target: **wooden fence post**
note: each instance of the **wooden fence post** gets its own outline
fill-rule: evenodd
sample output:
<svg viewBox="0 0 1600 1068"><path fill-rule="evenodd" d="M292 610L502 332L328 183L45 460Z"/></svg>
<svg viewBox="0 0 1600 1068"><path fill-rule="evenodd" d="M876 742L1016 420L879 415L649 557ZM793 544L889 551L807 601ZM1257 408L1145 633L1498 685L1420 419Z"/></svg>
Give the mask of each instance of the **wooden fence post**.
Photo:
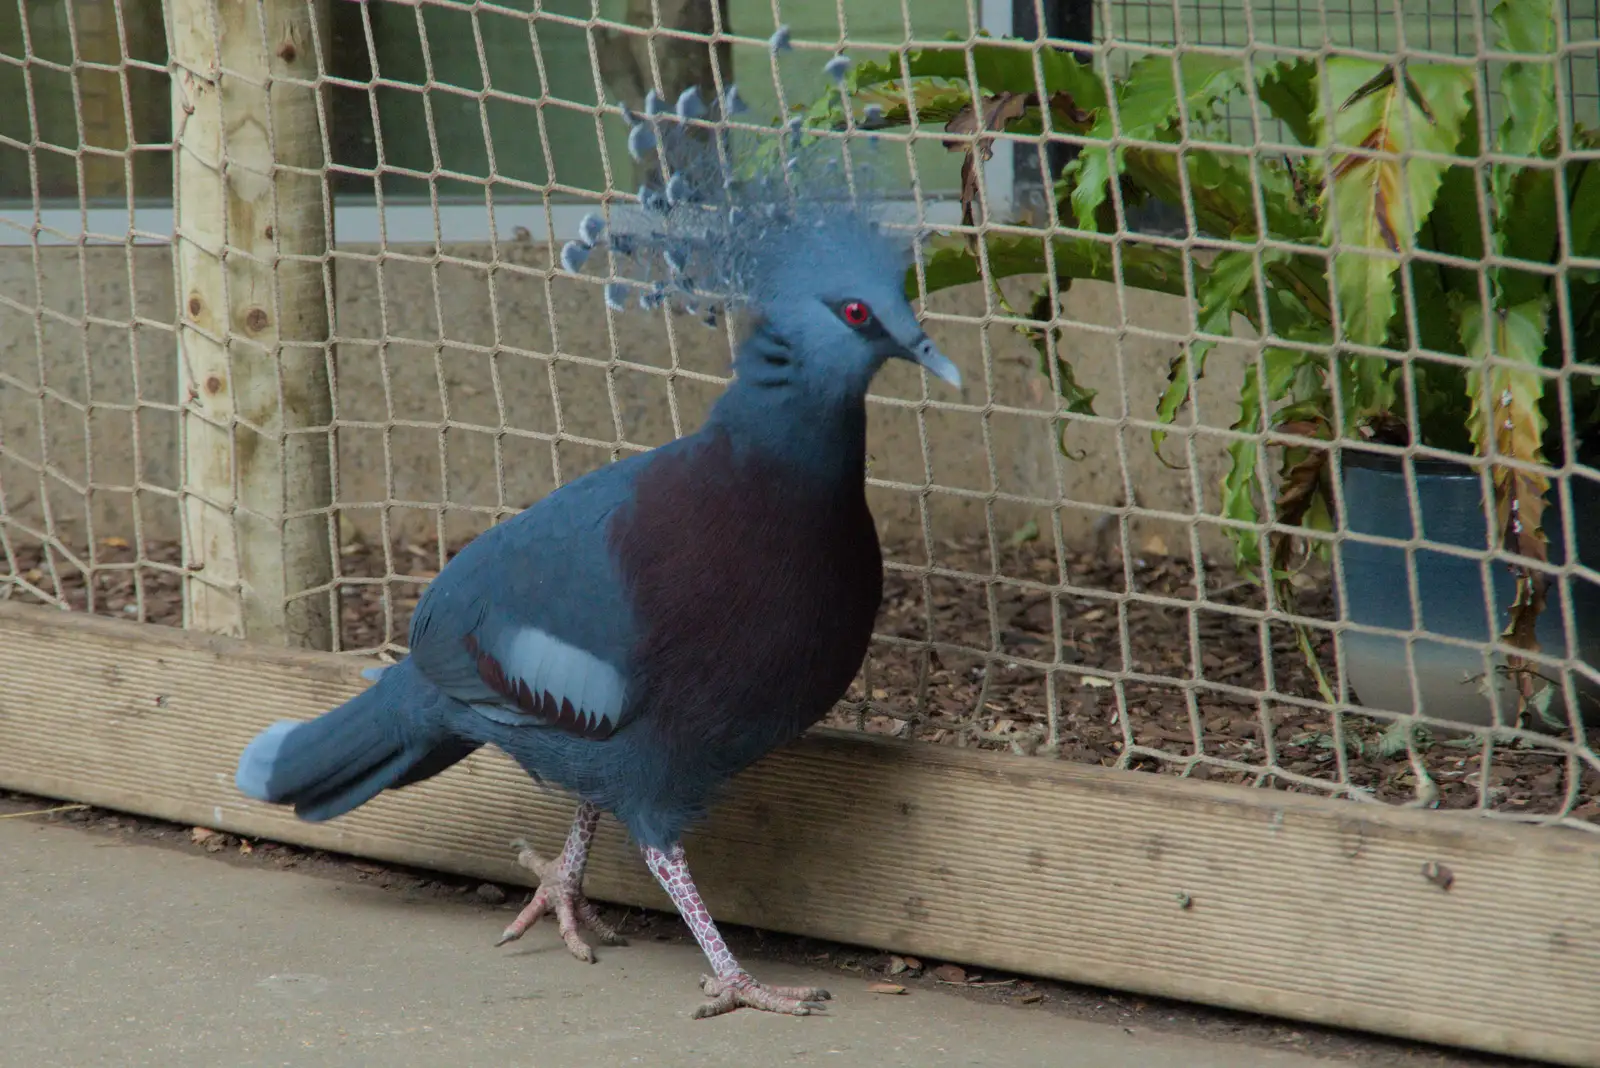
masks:
<svg viewBox="0 0 1600 1068"><path fill-rule="evenodd" d="M328 48L326 0L167 0L175 143L174 243L180 376L186 627L283 645L331 649L335 615L330 609L331 558L330 363L331 220L325 216L325 167L319 89L282 80L314 81L318 74L317 47Z"/></svg>

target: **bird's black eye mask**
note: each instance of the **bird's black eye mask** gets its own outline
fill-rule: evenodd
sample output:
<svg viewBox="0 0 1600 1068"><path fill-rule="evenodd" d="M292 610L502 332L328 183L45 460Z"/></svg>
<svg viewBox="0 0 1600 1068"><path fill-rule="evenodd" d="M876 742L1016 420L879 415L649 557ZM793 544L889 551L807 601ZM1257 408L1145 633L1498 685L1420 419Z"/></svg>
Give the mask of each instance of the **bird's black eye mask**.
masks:
<svg viewBox="0 0 1600 1068"><path fill-rule="evenodd" d="M826 302L831 311L848 327L870 342L890 339L889 333L867 303L855 298L845 298Z"/></svg>

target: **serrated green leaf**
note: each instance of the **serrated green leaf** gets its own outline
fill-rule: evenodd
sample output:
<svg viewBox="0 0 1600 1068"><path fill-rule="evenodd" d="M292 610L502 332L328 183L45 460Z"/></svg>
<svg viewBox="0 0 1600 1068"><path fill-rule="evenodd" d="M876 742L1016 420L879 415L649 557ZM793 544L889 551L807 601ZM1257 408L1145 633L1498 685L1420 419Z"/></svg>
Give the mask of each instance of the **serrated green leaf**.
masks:
<svg viewBox="0 0 1600 1068"><path fill-rule="evenodd" d="M1500 31L1499 49L1536 58L1508 63L1497 85L1505 104L1505 116L1496 135L1496 153L1510 157L1538 158L1556 147L1559 117L1556 89L1556 29L1554 0L1503 0L1490 14ZM1549 263L1558 233L1555 174L1499 161L1488 169L1496 221L1494 232L1496 251L1511 258ZM1504 266L1492 272L1501 290L1499 299L1503 306L1515 306L1531 300L1546 288L1544 276Z"/></svg>
<svg viewBox="0 0 1600 1068"><path fill-rule="evenodd" d="M1532 167L1515 168L1500 163L1494 169L1502 179L1506 208L1497 220L1497 231L1501 236L1501 253L1509 259L1528 261L1542 265L1554 263L1557 257L1559 237L1559 206L1555 189L1560 172ZM1536 298L1549 288L1549 275L1543 272L1520 270L1508 264L1494 270L1500 287L1501 302L1508 306L1516 306Z"/></svg>
<svg viewBox="0 0 1600 1068"><path fill-rule="evenodd" d="M1081 386L1077 381L1072 363L1062 355L1059 347L1061 330L1053 326L1027 332L1037 356L1039 373L1048 379L1053 365L1055 372L1054 384L1062 410L1068 413L1094 415L1093 403L1098 391ZM1036 292L1029 317L1039 323L1050 323L1056 316L1056 290L1048 281ZM1075 454L1065 445L1069 422L1058 418L1055 422L1057 447L1063 455L1075 460L1083 459L1083 453ZM1059 278L1056 285L1067 288Z"/></svg>
<svg viewBox="0 0 1600 1068"><path fill-rule="evenodd" d="M1170 56L1151 56L1134 63L1118 96L1118 115L1123 137L1148 138L1180 121L1179 100L1191 123L1208 117L1241 87L1245 74L1244 66L1236 57L1187 52L1178 55L1176 75Z"/></svg>
<svg viewBox="0 0 1600 1068"><path fill-rule="evenodd" d="M1454 269L1429 260L1414 257L1404 265L1408 275L1416 317L1418 332L1416 347L1435 352L1460 354L1459 332L1451 287L1456 284L1449 274ZM1402 331L1401 339L1409 348L1410 337ZM1406 325L1402 319L1402 330Z"/></svg>
<svg viewBox="0 0 1600 1068"><path fill-rule="evenodd" d="M1128 287L1179 295L1185 292L1183 261L1177 249L1128 241L1115 248L1090 238L1061 237L1051 243L1056 278L1063 281L1081 279L1115 283L1114 255L1121 258L1121 278ZM982 281L985 276L964 235L946 235L929 241L924 272L929 292ZM991 278L1051 273L1043 239L1038 237L990 233L983 239ZM915 269L908 271L906 294L914 299L918 295Z"/></svg>
<svg viewBox="0 0 1600 1068"><path fill-rule="evenodd" d="M1083 386L1077 382L1073 365L1058 354L1055 358L1057 377L1057 391L1065 411L1075 414L1094 415L1093 403L1098 391ZM1041 364L1048 360L1042 344L1039 348ZM1067 453L1064 442L1065 426L1061 430L1062 439L1059 443L1063 453ZM1048 376L1047 369L1041 365L1041 372Z"/></svg>
<svg viewBox="0 0 1600 1068"><path fill-rule="evenodd" d="M1283 61L1266 68L1259 79L1258 96L1274 117L1283 122L1300 144L1310 146L1316 145L1315 115L1317 110L1316 69L1315 61L1296 59Z"/></svg>
<svg viewBox="0 0 1600 1068"><path fill-rule="evenodd" d="M1393 411L1397 398L1397 379L1400 373L1400 364L1378 356L1345 353L1341 355L1338 364L1343 403L1343 430L1350 432L1373 414Z"/></svg>
<svg viewBox="0 0 1600 1068"><path fill-rule="evenodd" d="M1242 302L1254 297L1256 256L1253 252L1230 250L1217 255L1204 286L1198 289L1199 308L1195 328L1201 333L1224 336L1232 335L1232 318ZM1157 416L1162 423L1171 424L1189 400L1191 376L1195 382L1203 376L1206 356L1218 342L1197 337L1174 361L1169 371L1167 384L1158 403ZM1156 429L1152 431L1152 442L1158 453L1167 436L1166 430Z"/></svg>
<svg viewBox="0 0 1600 1068"><path fill-rule="evenodd" d="M1493 218L1492 201L1480 196L1481 177L1475 158L1479 152L1478 116L1475 102L1462 120L1462 135L1456 151L1465 162L1447 167L1425 226L1418 236L1417 247L1469 260L1482 259L1484 251L1484 203L1489 203L1489 218ZM1438 264L1428 268L1436 272L1438 286L1447 294L1459 294L1475 299L1479 291L1479 271ZM1436 351L1459 352L1458 334L1453 318L1450 325L1452 340Z"/></svg>
<svg viewBox="0 0 1600 1068"><path fill-rule="evenodd" d="M1071 191L1068 199L1072 208L1072 218L1079 229L1098 229L1097 218L1101 206L1106 202L1108 186L1112 171L1110 149L1093 145L1082 145L1076 159L1067 165L1062 176L1070 182ZM1102 128L1098 125L1091 130L1090 136L1102 136ZM1109 138L1109 122L1103 135Z"/></svg>
<svg viewBox="0 0 1600 1068"><path fill-rule="evenodd" d="M1139 141L1178 140L1184 114L1193 122L1210 117L1219 105L1237 92L1245 76L1244 65L1235 58L1199 53L1183 53L1178 56L1176 72L1172 56L1152 55L1135 62L1118 87L1114 118L1110 107L1103 110L1086 136L1108 143L1114 137ZM1085 145L1073 165L1076 173L1071 196L1074 214L1081 228L1093 227L1101 205L1105 203L1113 175L1122 173L1125 148L1117 148L1115 165L1110 146Z"/></svg>
<svg viewBox="0 0 1600 1068"><path fill-rule="evenodd" d="M1283 167L1265 162L1253 170L1249 160L1240 154L1191 148L1185 157L1189 169L1187 188L1179 175L1179 156L1169 151L1129 147L1123 154L1124 172L1130 185L1142 195L1173 203L1189 203L1200 231L1246 240L1257 235L1260 229L1252 182L1259 182L1267 223L1267 232L1279 241L1297 241L1320 247L1320 227L1306 206L1298 202L1291 177ZM1325 272L1310 262L1298 262L1294 268L1295 286L1308 304L1327 305ZM1057 200L1072 200L1076 205L1080 182L1096 180L1087 172L1107 161L1104 152L1094 160L1084 160L1082 173L1076 164L1065 171L1054 187ZM1093 222L1079 224L1093 228Z"/></svg>
<svg viewBox="0 0 1600 1068"><path fill-rule="evenodd" d="M953 36L948 45L911 51L904 64L898 53L884 62L865 62L852 67L846 78L846 88L852 94L881 83L898 81L907 75L912 79L935 78L969 83L968 50L964 37ZM1042 91L1034 68L1034 50L978 41L971 46L972 70L983 93L1009 92L1027 94ZM1067 92L1083 110L1093 110L1104 104L1104 86L1097 72L1067 52L1045 48L1038 53L1044 95Z"/></svg>
<svg viewBox="0 0 1600 1068"><path fill-rule="evenodd" d="M1337 57L1326 61L1329 97L1336 102L1332 114L1318 109L1319 142L1333 150L1330 178L1323 191L1324 241L1342 246L1333 264L1334 283L1340 298L1341 325L1348 340L1373 347L1385 344L1396 307L1395 275L1399 254L1413 247L1418 233L1432 208L1447 165L1415 156L1402 160L1399 154L1418 151L1447 156L1461 141L1461 123L1468 109L1474 77L1470 68L1439 64L1407 64L1401 72L1366 61ZM1355 378L1367 382L1371 372L1358 364Z"/></svg>
<svg viewBox="0 0 1600 1068"><path fill-rule="evenodd" d="M1568 204L1568 238L1572 255L1587 258L1600 258L1600 159L1589 158L1572 161L1566 169ZM1592 151L1600 147L1600 133L1580 129L1574 133L1574 146Z"/></svg>
<svg viewBox="0 0 1600 1068"><path fill-rule="evenodd" d="M911 124L913 103L918 124L926 126L948 122L971 104L971 97L966 83L937 79L921 79L906 83L895 81L881 83L848 98L857 123L863 121L866 107L877 106L881 112L878 126L891 128ZM816 118L831 125L843 125L843 101L837 98L824 98L828 106Z"/></svg>
<svg viewBox="0 0 1600 1068"><path fill-rule="evenodd" d="M1189 194L1197 205L1197 217L1209 221L1207 229L1239 240L1255 236L1261 231L1253 186L1259 186L1268 233L1277 240L1301 242L1310 245L1319 242L1320 228L1308 205L1299 202L1290 171L1275 161L1258 161L1253 168L1249 158L1236 153L1192 148L1187 154L1189 166ZM1137 155L1131 150L1126 169L1130 176L1161 154L1150 150ZM1182 196L1182 188L1173 183L1171 196ZM1176 161L1170 166L1175 175Z"/></svg>
<svg viewBox="0 0 1600 1068"><path fill-rule="evenodd" d="M1412 365L1418 425L1415 435L1423 445L1469 454L1472 449L1470 430L1471 409L1466 386L1466 371L1460 366L1421 359ZM1460 350L1458 313L1441 300L1439 319L1458 335L1452 347L1437 350L1448 352Z"/></svg>
<svg viewBox="0 0 1600 1068"><path fill-rule="evenodd" d="M1258 445L1253 441L1241 440L1228 443L1229 466L1221 485L1221 513L1227 518L1251 525L1243 528L1226 527L1225 532L1233 544L1235 567L1253 577L1258 573L1263 561L1261 532L1259 528L1260 516L1256 500L1257 491L1256 476L1259 459ZM1246 386L1254 385L1254 368L1247 371Z"/></svg>
<svg viewBox="0 0 1600 1068"><path fill-rule="evenodd" d="M1536 57L1509 63L1501 75L1498 88L1505 101L1506 116L1499 130L1497 151L1506 156L1537 157L1556 131L1559 114L1556 89L1557 19L1554 0L1503 0L1490 14L1501 32L1498 50Z"/></svg>
<svg viewBox="0 0 1600 1068"><path fill-rule="evenodd" d="M1475 163L1447 167L1426 225L1418 236L1416 247L1468 260L1482 259L1484 248L1482 209L1478 189L1479 179ZM1478 292L1479 278L1478 271L1433 263L1425 268L1436 272L1438 287L1444 292L1475 296ZM1425 264L1413 260L1416 270L1424 270ZM1439 351L1457 351L1453 343ZM1463 155L1469 150L1463 143Z"/></svg>
<svg viewBox="0 0 1600 1068"><path fill-rule="evenodd" d="M1259 436L1266 431L1273 405L1290 395L1297 383L1315 382L1322 357L1310 351L1273 346L1263 350L1260 366L1253 360L1247 365L1240 403L1240 413L1232 429ZM1221 483L1221 515L1252 525L1260 522L1257 475L1260 453L1259 438L1229 442L1230 465ZM1248 573L1259 569L1263 561L1261 530L1229 528L1225 529L1234 546L1236 567ZM1295 341L1324 344L1329 340L1326 333L1314 327L1284 335ZM1264 387L1260 379L1263 367L1266 379ZM1283 413L1269 420L1275 424Z"/></svg>

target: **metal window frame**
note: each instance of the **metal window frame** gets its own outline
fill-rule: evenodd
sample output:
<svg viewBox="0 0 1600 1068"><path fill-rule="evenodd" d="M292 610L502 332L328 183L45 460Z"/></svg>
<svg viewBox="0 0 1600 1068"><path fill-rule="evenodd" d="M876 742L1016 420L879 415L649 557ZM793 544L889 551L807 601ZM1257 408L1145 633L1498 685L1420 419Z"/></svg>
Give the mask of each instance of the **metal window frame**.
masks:
<svg viewBox="0 0 1600 1068"><path fill-rule="evenodd" d="M1095 35L1095 10L1099 0L985 0L985 6L1003 6L1009 9L1006 14L1006 32L1018 37L1032 39L1047 38L1080 43L1086 48L1093 47ZM1014 198L1031 199L1043 195L1037 147L1024 144L1020 152L1015 142L996 142L996 160L1000 157L1000 147L1004 145L1010 164L1008 189ZM1064 143L1052 143L1047 148L1051 179L1058 177L1062 169L1077 153L1077 146Z"/></svg>

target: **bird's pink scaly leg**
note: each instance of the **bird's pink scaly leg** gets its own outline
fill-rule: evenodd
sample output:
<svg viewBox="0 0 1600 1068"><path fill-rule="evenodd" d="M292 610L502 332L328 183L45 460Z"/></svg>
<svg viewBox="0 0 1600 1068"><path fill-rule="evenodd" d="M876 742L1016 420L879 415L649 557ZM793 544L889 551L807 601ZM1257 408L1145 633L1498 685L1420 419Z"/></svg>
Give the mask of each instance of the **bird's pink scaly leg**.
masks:
<svg viewBox="0 0 1600 1068"><path fill-rule="evenodd" d="M671 898L711 965L714 974L702 977L701 987L711 1000L696 1009L694 1019L712 1017L743 1007L796 1015L808 1015L822 1008L821 1002L831 997L828 991L818 988L767 987L759 983L739 965L724 941L695 886L681 845L675 844L665 851L651 847L642 848L647 866Z"/></svg>
<svg viewBox="0 0 1600 1068"><path fill-rule="evenodd" d="M593 950L579 935L579 928L588 928L606 945L626 945L625 940L600 917L595 906L583 896L581 889L589 851L596 833L600 812L594 805L584 801L578 808L561 854L554 862L544 860L522 840L512 843L518 850L518 863L536 873L541 880L532 900L506 928L497 942L497 946L517 940L546 913L553 913L557 919L561 936L569 951L579 960L592 963L595 959Z"/></svg>

